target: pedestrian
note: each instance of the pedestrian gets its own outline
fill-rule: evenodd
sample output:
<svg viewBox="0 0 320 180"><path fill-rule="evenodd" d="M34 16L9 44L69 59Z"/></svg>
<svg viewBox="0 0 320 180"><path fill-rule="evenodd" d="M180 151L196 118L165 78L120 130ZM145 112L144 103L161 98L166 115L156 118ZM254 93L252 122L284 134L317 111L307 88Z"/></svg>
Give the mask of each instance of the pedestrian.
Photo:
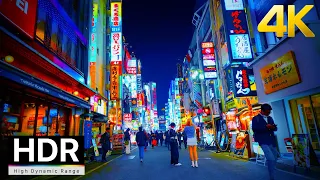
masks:
<svg viewBox="0 0 320 180"><path fill-rule="evenodd" d="M190 158L192 163L191 166L194 167L198 168L198 160L197 143L196 131L196 127L193 123L192 125L191 119L188 119L186 125L186 127L184 129L184 134L186 134L187 138L187 142Z"/></svg>
<svg viewBox="0 0 320 180"><path fill-rule="evenodd" d="M276 148L276 139L274 133L276 130L277 132L277 126L274 122L273 118L269 116L271 112L272 108L269 104L264 104L262 105L261 106L261 113L252 118L252 129L254 133L254 138L256 142L258 142L263 151L267 161L267 163L269 174L270 180L274 180L275 173L275 169L278 156L278 152Z"/></svg>
<svg viewBox="0 0 320 180"><path fill-rule="evenodd" d="M176 131L173 129L177 126L176 125L175 123L171 123L170 125L170 129L168 133L168 134L170 138L170 142L171 156L171 164L176 166L180 166L183 164L179 163L179 151L178 146L179 146L178 142L177 135Z"/></svg>
<svg viewBox="0 0 320 180"><path fill-rule="evenodd" d="M101 161L104 162L106 161L106 155L111 149L110 134L109 135L110 128L108 127L107 126L106 131L101 137L100 141L102 148L102 157Z"/></svg>
<svg viewBox="0 0 320 180"><path fill-rule="evenodd" d="M187 149L187 136L185 132L183 130L183 135L182 133L183 137L183 141L185 149Z"/></svg>
<svg viewBox="0 0 320 180"><path fill-rule="evenodd" d="M179 144L179 149L181 149L182 143L182 135L181 131L178 131L177 135Z"/></svg>
<svg viewBox="0 0 320 180"><path fill-rule="evenodd" d="M149 137L147 132L146 131L146 130L144 130L144 134L146 135L147 139L146 138L145 149L143 150L147 151L148 143L149 139L148 141Z"/></svg>
<svg viewBox="0 0 320 180"><path fill-rule="evenodd" d="M151 144L152 142L152 149L154 149L154 148L157 144L157 140L156 135L154 132L151 136L152 140Z"/></svg>
<svg viewBox="0 0 320 180"><path fill-rule="evenodd" d="M139 131L136 135L136 140L139 150L139 154L140 162L143 162L144 156L144 151L145 145L147 141L147 137L145 133L143 131L142 127L139 127Z"/></svg>
<svg viewBox="0 0 320 180"><path fill-rule="evenodd" d="M163 145L164 137L164 135L162 131L160 131L159 135L160 143L161 147Z"/></svg>
<svg viewBox="0 0 320 180"><path fill-rule="evenodd" d="M165 132L165 142L166 146L170 152L170 140L169 133L168 135L169 130Z"/></svg>
<svg viewBox="0 0 320 180"><path fill-rule="evenodd" d="M159 135L158 131L155 131L156 142L156 146L158 146L159 142Z"/></svg>
<svg viewBox="0 0 320 180"><path fill-rule="evenodd" d="M125 132L124 131L124 136L125 148L126 154L130 154L131 146L130 139L131 141L130 134L130 128L127 128Z"/></svg>

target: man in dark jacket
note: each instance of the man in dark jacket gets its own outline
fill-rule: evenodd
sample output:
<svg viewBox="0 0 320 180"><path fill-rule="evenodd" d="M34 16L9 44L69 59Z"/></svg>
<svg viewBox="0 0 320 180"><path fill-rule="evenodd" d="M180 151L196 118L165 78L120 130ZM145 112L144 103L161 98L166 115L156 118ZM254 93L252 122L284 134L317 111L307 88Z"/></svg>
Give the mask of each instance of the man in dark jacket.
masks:
<svg viewBox="0 0 320 180"><path fill-rule="evenodd" d="M109 126L107 129L106 127L106 131L101 137L100 142L102 146L102 161L106 161L106 155L109 150L111 150L110 136L109 132L110 130Z"/></svg>
<svg viewBox="0 0 320 180"><path fill-rule="evenodd" d="M144 151L145 145L147 141L147 137L143 130L142 131L142 127L139 127L139 131L136 135L136 141L139 149L139 153L140 161L143 162L144 155Z"/></svg>
<svg viewBox="0 0 320 180"><path fill-rule="evenodd" d="M267 162L270 179L270 180L274 180L274 176L276 163L277 162L278 152L276 148L276 141L274 133L274 131L277 131L277 125L275 125L273 118L269 116L271 112L272 108L269 104L264 104L262 105L261 106L261 113L254 117L253 116L252 123L252 129L254 133L254 138L256 142L258 142L262 149L266 158Z"/></svg>
<svg viewBox="0 0 320 180"><path fill-rule="evenodd" d="M183 141L185 149L187 149L187 134L184 132L182 133L183 137Z"/></svg>
<svg viewBox="0 0 320 180"><path fill-rule="evenodd" d="M179 149L181 149L182 137L182 133L179 131L177 134L179 145Z"/></svg>
<svg viewBox="0 0 320 180"><path fill-rule="evenodd" d="M163 145L164 137L163 138L163 133L164 132L160 131L159 136L161 147Z"/></svg>

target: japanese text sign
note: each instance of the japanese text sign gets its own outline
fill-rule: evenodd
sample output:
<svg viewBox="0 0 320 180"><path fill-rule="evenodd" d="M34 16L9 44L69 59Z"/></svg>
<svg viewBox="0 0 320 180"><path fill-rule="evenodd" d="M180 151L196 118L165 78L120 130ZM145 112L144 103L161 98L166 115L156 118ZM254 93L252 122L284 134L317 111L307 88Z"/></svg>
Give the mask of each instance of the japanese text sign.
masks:
<svg viewBox="0 0 320 180"><path fill-rule="evenodd" d="M225 9L228 10L242 10L244 9L243 2L242 0L224 0L225 4Z"/></svg>
<svg viewBox="0 0 320 180"><path fill-rule="evenodd" d="M111 62L120 61L122 61L122 55L123 51L122 42L122 3L120 2L112 2L111 5L111 18L110 22L111 36Z"/></svg>
<svg viewBox="0 0 320 180"><path fill-rule="evenodd" d="M122 61L122 33L111 33L111 60L112 62L117 61Z"/></svg>
<svg viewBox="0 0 320 180"><path fill-rule="evenodd" d="M97 36L96 38L97 26L96 28L98 17L98 5L99 4L95 3L93 5L93 10L92 21L91 26L92 24L91 30L90 47L90 62L96 62L97 52Z"/></svg>
<svg viewBox="0 0 320 180"><path fill-rule="evenodd" d="M237 1L229 0L223 0L225 1L221 1L224 3L223 8L225 20L227 39L228 42L227 45L232 55L230 58L232 63L233 62L247 62L252 60L253 58L249 33L247 22L246 14L243 8L243 3L241 0Z"/></svg>
<svg viewBox="0 0 320 180"><path fill-rule="evenodd" d="M29 37L33 39L35 30L36 18L38 0L0 0L0 14L2 15L18 28L25 34Z"/></svg>
<svg viewBox="0 0 320 180"><path fill-rule="evenodd" d="M212 79L217 78L216 60L215 59L214 45L213 42L204 42L200 45L202 46L203 64L204 75L205 79Z"/></svg>
<svg viewBox="0 0 320 180"><path fill-rule="evenodd" d="M124 121L131 121L132 119L132 114L130 113L125 113L123 116Z"/></svg>
<svg viewBox="0 0 320 180"><path fill-rule="evenodd" d="M234 96L237 97L252 96L256 96L257 94L256 90L256 86L252 69L249 69L245 67L239 67L235 68L232 68L233 75L234 89Z"/></svg>
<svg viewBox="0 0 320 180"><path fill-rule="evenodd" d="M142 92L142 78L141 74L137 74L136 79L137 77L137 92L140 93Z"/></svg>
<svg viewBox="0 0 320 180"><path fill-rule="evenodd" d="M296 84L300 83L301 81L300 75L297 67L295 57L293 52L291 51L290 51L270 64L260 69L260 73L265 92L267 94L269 94Z"/></svg>
<svg viewBox="0 0 320 180"><path fill-rule="evenodd" d="M110 99L112 100L116 100L120 99L120 83L121 69L121 65L111 65L110 72Z"/></svg>
<svg viewBox="0 0 320 180"><path fill-rule="evenodd" d="M111 28L111 32L122 32L122 3L120 2L112 2L111 5L111 18L110 22L111 22L110 26Z"/></svg>

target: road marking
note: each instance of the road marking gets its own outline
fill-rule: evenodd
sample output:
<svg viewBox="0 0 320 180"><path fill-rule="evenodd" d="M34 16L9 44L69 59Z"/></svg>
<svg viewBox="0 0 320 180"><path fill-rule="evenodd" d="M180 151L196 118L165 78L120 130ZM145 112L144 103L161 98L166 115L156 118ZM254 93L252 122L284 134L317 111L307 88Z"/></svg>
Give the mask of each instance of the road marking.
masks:
<svg viewBox="0 0 320 180"><path fill-rule="evenodd" d="M123 156L124 155L121 155L117 157L107 162L106 162L103 164L85 173L85 175L87 175L91 173L104 166L108 164L114 160L119 158ZM73 180L77 180L82 178L84 176L80 176L78 177L73 179ZM137 146L135 149L134 147L131 151L135 150L136 148L137 150Z"/></svg>
<svg viewBox="0 0 320 180"><path fill-rule="evenodd" d="M200 159L210 160L212 158L197 158Z"/></svg>
<svg viewBox="0 0 320 180"><path fill-rule="evenodd" d="M130 160L135 158L135 155L131 156L128 156L128 160L129 158Z"/></svg>

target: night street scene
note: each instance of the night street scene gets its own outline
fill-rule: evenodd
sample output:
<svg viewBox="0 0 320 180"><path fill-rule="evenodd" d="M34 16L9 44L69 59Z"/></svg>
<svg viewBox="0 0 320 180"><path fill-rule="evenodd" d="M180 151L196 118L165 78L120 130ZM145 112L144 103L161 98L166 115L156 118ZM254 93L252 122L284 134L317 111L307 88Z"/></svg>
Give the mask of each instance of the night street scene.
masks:
<svg viewBox="0 0 320 180"><path fill-rule="evenodd" d="M93 180L97 179L112 180L235 180L315 180L320 178L320 0L122 0L0 0L0 114L1 140L0 149L1 179L16 180Z"/></svg>

